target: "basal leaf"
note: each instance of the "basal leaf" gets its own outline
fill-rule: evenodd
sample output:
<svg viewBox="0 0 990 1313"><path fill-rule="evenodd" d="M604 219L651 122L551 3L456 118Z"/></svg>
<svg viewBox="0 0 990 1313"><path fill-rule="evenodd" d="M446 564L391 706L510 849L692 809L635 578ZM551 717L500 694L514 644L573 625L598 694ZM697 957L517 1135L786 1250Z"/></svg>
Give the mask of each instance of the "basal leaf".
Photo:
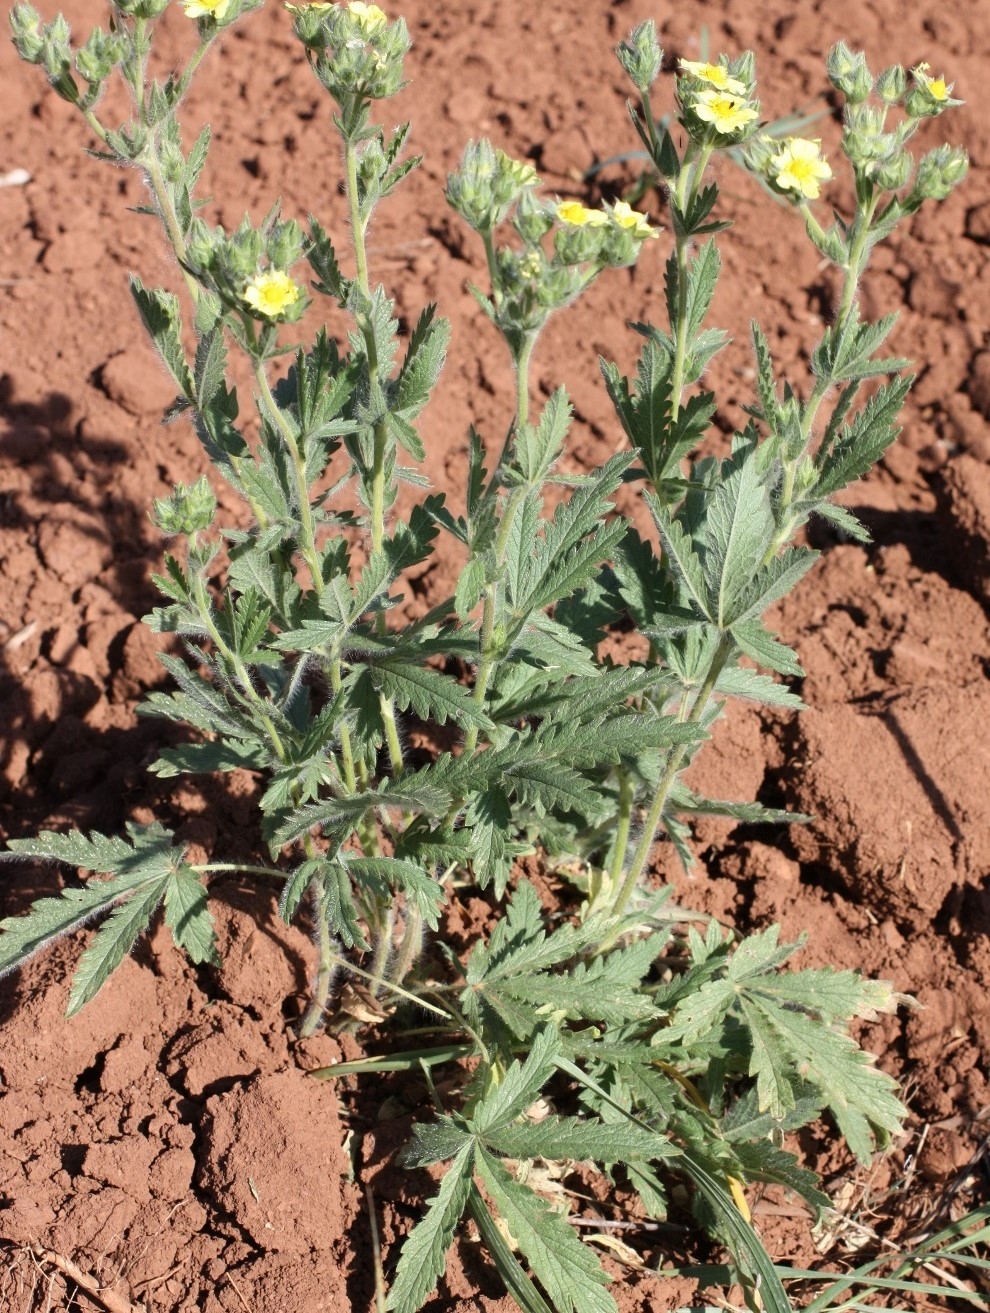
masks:
<svg viewBox="0 0 990 1313"><path fill-rule="evenodd" d="M472 1182L474 1145L472 1141L463 1147L444 1176L438 1192L429 1202L426 1212L405 1241L386 1306L393 1313L417 1313L436 1286L445 1269L446 1257L459 1220L465 1209Z"/></svg>
<svg viewBox="0 0 990 1313"><path fill-rule="evenodd" d="M497 1213L502 1217L557 1313L617 1313L615 1301L606 1288L608 1279L591 1249L582 1243L572 1227L527 1187L516 1181L497 1158L480 1147L477 1152L477 1171L489 1193Z"/></svg>

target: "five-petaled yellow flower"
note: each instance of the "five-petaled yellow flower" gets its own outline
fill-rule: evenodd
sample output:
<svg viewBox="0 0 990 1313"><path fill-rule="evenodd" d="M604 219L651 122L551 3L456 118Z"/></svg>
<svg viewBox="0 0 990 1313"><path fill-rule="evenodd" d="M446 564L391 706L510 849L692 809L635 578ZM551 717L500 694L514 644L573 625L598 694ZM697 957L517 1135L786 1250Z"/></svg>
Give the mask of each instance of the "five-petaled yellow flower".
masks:
<svg viewBox="0 0 990 1313"><path fill-rule="evenodd" d="M302 290L284 271L272 269L256 274L247 284L243 293L243 299L256 313L273 320L295 306L302 296Z"/></svg>
<svg viewBox="0 0 990 1313"><path fill-rule="evenodd" d="M739 80L730 76L726 68L719 64L714 64L706 62L694 62L682 59L678 61L680 70L689 76L708 83L719 90L737 96L745 96L747 91L746 85Z"/></svg>
<svg viewBox="0 0 990 1313"><path fill-rule="evenodd" d="M352 17L356 19L361 31L367 36L371 36L388 23L387 14L376 4L363 3L363 0L350 0L347 6L348 11Z"/></svg>
<svg viewBox="0 0 990 1313"><path fill-rule="evenodd" d="M758 111L739 96L712 89L714 90L701 92L692 102L691 108L698 118L713 125L717 132L727 135L734 133L758 118Z"/></svg>
<svg viewBox="0 0 990 1313"><path fill-rule="evenodd" d="M557 217L563 222L570 225L581 227L585 226L592 227L602 226L608 222L608 217L601 211L589 209L577 201L566 201L558 203L556 210Z"/></svg>
<svg viewBox="0 0 990 1313"><path fill-rule="evenodd" d="M781 152L771 160L770 167L774 180L781 189L794 191L800 198L817 199L820 194L820 182L832 178L832 171L826 160L821 157L821 141L793 137L787 139Z"/></svg>
<svg viewBox="0 0 990 1313"><path fill-rule="evenodd" d="M950 96L951 88L946 82L944 75L938 78L930 77L930 64L923 62L912 70L912 74L919 86L923 88L934 101L941 102L947 101Z"/></svg>
<svg viewBox="0 0 990 1313"><path fill-rule="evenodd" d="M620 200L613 205L611 212L613 220L622 228L631 232L633 236L643 239L660 235L651 226L646 215L633 209L627 202Z"/></svg>
<svg viewBox="0 0 990 1313"><path fill-rule="evenodd" d="M232 0L182 0L184 13L187 17L194 18L211 17L218 22L222 21L231 5Z"/></svg>

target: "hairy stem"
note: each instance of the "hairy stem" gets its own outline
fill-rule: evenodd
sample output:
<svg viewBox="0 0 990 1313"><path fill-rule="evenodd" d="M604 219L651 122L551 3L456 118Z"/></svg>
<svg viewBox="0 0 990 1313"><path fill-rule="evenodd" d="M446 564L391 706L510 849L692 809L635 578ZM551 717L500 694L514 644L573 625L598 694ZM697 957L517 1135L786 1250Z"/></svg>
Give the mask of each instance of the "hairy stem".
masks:
<svg viewBox="0 0 990 1313"><path fill-rule="evenodd" d="M312 1036L320 1026L326 1011L328 997L333 979L336 959L333 950L333 938L323 908L323 886L320 880L314 879L308 888L312 898L319 956L317 975L311 993L310 1001L297 1029L300 1039Z"/></svg>
<svg viewBox="0 0 990 1313"><path fill-rule="evenodd" d="M619 893L611 910L616 918L624 913L646 868L672 785L683 763L687 750L687 744L678 744L673 747L664 770L658 782L652 803L645 819L643 832ZM685 719L688 724L697 723L703 714L713 693L719 677L735 645L730 634L723 634L715 651L707 674Z"/></svg>

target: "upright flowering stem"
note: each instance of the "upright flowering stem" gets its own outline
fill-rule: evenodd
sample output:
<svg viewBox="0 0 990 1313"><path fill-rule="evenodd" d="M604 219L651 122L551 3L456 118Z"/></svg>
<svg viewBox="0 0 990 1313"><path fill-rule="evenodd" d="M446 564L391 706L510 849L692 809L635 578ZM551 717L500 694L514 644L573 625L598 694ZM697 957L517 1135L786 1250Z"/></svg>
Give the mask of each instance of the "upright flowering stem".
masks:
<svg viewBox="0 0 990 1313"><path fill-rule="evenodd" d="M676 420L680 410L684 385L684 374L688 342L687 292L688 288L687 254L691 238L677 232L675 253L678 275L678 309L677 322L671 326L675 336L675 356L673 365L671 389L671 420ZM692 141L682 164L675 192L676 206L682 214L690 209L712 152L712 146L703 146L695 159L695 147Z"/></svg>
<svg viewBox="0 0 990 1313"><path fill-rule="evenodd" d="M670 790L683 763L687 748L687 744L680 744L672 748L645 820L642 834L618 895L611 909L612 914L617 917L625 912L648 863L657 831L661 823ZM687 724L695 724L700 720L716 687L718 679L735 646L731 635L723 634L714 653L706 676L685 719ZM610 935L600 947L600 951L610 945L613 939Z"/></svg>
<svg viewBox="0 0 990 1313"><path fill-rule="evenodd" d="M480 639L480 656L478 670L472 696L477 708L483 709L487 697L488 687L497 662L498 646L495 640L495 622L498 600L498 583L496 579L485 588ZM530 334L526 339L515 361L516 373L516 404L515 431L528 422L529 384L529 365L537 334ZM526 491L524 486L513 489L500 522L495 545L496 564L500 565L504 557L514 519ZM479 733L477 726L471 725L465 735L464 752L472 752L476 749ZM506 459L507 451L503 451L499 465ZM511 438L505 443L508 449Z"/></svg>

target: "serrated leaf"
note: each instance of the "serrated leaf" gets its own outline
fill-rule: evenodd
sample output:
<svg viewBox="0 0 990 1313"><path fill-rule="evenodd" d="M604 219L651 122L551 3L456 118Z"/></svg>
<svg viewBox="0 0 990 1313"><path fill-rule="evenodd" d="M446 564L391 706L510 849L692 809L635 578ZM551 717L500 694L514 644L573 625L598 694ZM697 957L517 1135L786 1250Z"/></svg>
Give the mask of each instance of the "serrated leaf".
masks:
<svg viewBox="0 0 990 1313"><path fill-rule="evenodd" d="M478 1135L484 1135L512 1121L533 1104L555 1069L555 1058L559 1052L560 1044L554 1026L545 1026L535 1032L528 1055L523 1063L512 1062L499 1083L492 1086L476 1106L471 1121L472 1128Z"/></svg>
<svg viewBox="0 0 990 1313"><path fill-rule="evenodd" d="M434 1289L446 1266L446 1254L452 1241L458 1222L466 1207L471 1186L474 1161L474 1142L463 1147L444 1176L437 1194L429 1201L425 1215L417 1224L404 1243L395 1277L388 1295L386 1307L394 1313L417 1313Z"/></svg>
<svg viewBox="0 0 990 1313"><path fill-rule="evenodd" d="M714 620L714 606L709 597L704 567L689 536L679 523L657 499L647 494L646 499L659 531L668 562L701 616L709 620Z"/></svg>
<svg viewBox="0 0 990 1313"><path fill-rule="evenodd" d="M590 1161L609 1164L614 1163L646 1162L678 1156L678 1151L666 1136L647 1130L628 1121L609 1124L597 1119L549 1116L538 1122L516 1122L488 1130L483 1133L486 1144L500 1154L513 1159L529 1159L542 1158L549 1162L574 1161Z"/></svg>
<svg viewBox="0 0 990 1313"><path fill-rule="evenodd" d="M535 1275L547 1293L556 1313L617 1313L617 1305L606 1287L608 1279L590 1248L584 1245L566 1221L528 1188L515 1180L496 1158L480 1147L477 1152L477 1169L490 1195L496 1211L504 1220Z"/></svg>
<svg viewBox="0 0 990 1313"><path fill-rule="evenodd" d="M687 322L688 339L693 338L700 328L711 304L721 268L721 261L714 239L710 239L700 250L687 267L687 291L684 316Z"/></svg>
<svg viewBox="0 0 990 1313"><path fill-rule="evenodd" d="M206 890L197 874L189 866L178 866L170 876L165 891L165 921L172 932L173 939L177 946L184 949L193 962L219 965L220 959L217 950L213 921L208 906Z"/></svg>
<svg viewBox="0 0 990 1313"><path fill-rule="evenodd" d="M560 386L549 398L536 425L521 425L516 434L514 452L515 460L525 481L529 483L536 484L544 480L556 460L566 438L571 418L571 408L567 392Z"/></svg>
<svg viewBox="0 0 990 1313"><path fill-rule="evenodd" d="M743 458L719 484L707 507L705 522L705 546L704 569L708 593L713 605L712 618L724 631L739 618L739 599L746 595L756 568L763 559L772 539L774 524L769 497L763 485L754 458Z"/></svg>
<svg viewBox="0 0 990 1313"><path fill-rule="evenodd" d="M432 719L443 726L449 718L464 727L473 726L481 730L491 731L495 726L490 718L474 700L470 692L451 678L429 667L398 661L381 661L372 666L372 678L384 695L395 703L400 712L411 707L420 718L426 720Z"/></svg>
<svg viewBox="0 0 990 1313"><path fill-rule="evenodd" d="M145 930L161 901L170 877L166 875L144 882L125 903L114 908L106 922L99 928L91 944L83 954L73 978L67 1009L67 1016L73 1016L92 999L130 950L140 933Z"/></svg>
<svg viewBox="0 0 990 1313"><path fill-rule="evenodd" d="M780 673L801 678L805 673L792 649L778 641L775 635L768 631L757 617L733 625L730 632L743 653L761 665Z"/></svg>

